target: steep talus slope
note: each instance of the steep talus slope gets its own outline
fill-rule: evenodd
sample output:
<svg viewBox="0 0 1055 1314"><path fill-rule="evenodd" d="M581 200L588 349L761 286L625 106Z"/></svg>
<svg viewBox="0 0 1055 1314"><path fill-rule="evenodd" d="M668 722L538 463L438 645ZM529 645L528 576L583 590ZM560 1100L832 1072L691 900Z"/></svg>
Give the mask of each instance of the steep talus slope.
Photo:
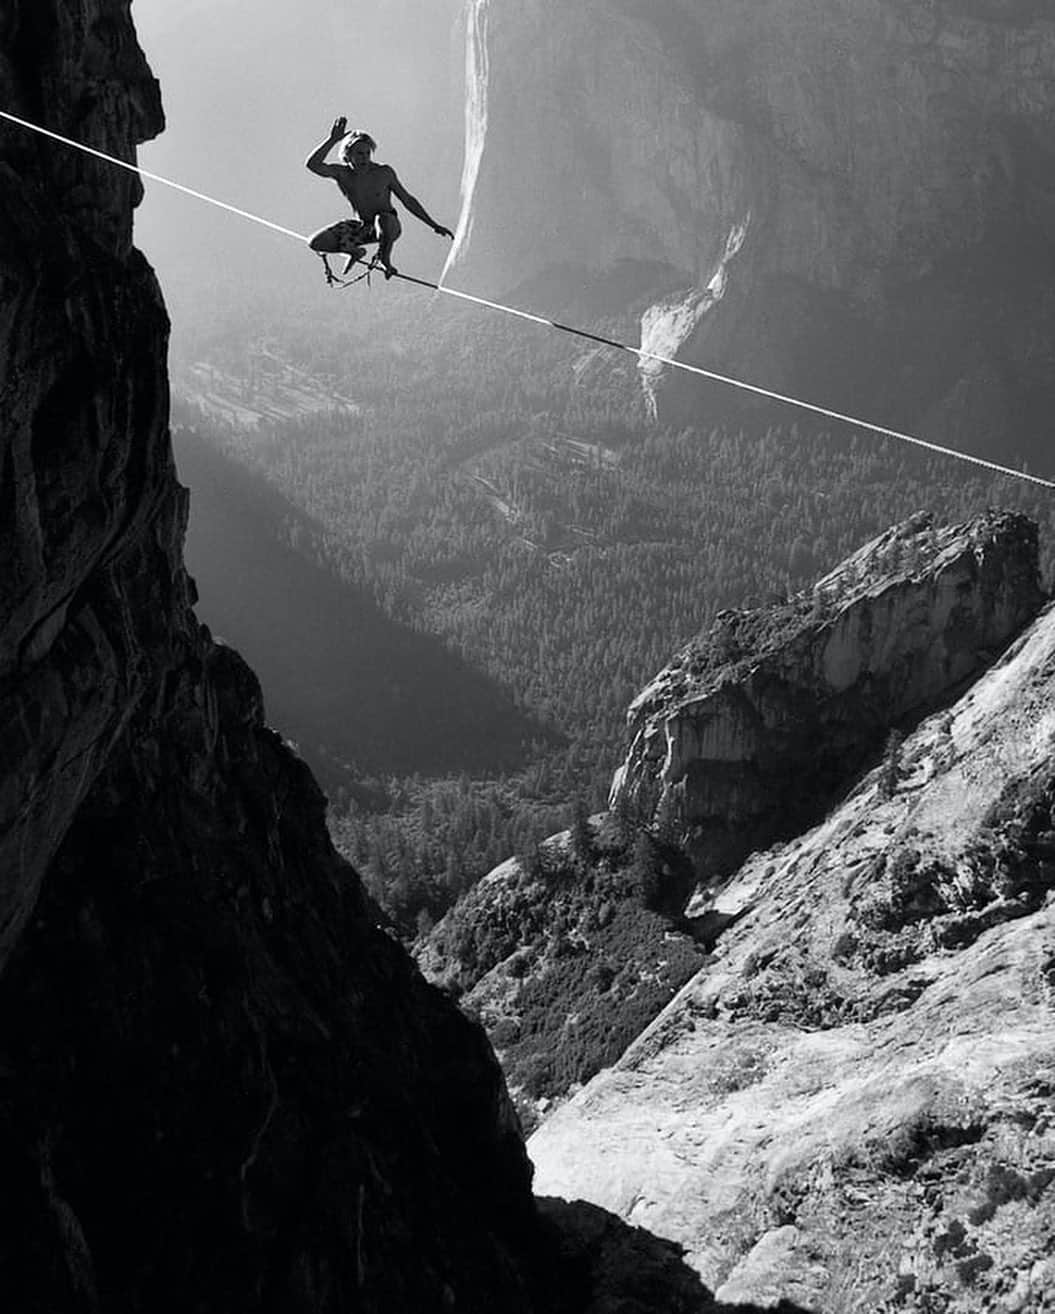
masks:
<svg viewBox="0 0 1055 1314"><path fill-rule="evenodd" d="M711 899L731 921L713 957L613 1069L600 1075L542 1126L530 1142L538 1189L573 1199L583 1197L687 1246L689 1260L723 1299L771 1301L782 1295L829 1314L854 1310L1040 1311L1055 1303L1055 916L1055 612L1050 607L949 712L931 717L819 827L785 846L755 855Z"/></svg>
<svg viewBox="0 0 1055 1314"><path fill-rule="evenodd" d="M890 727L954 690L959 682L983 667L1040 608L1036 528L1024 517L992 513L965 524L939 527L923 514L867 543L812 588L781 605L721 613L712 629L689 644L636 698L629 711L630 748L613 782L612 805L676 828L701 873L726 872L753 849L815 820L821 807L879 745Z"/></svg>
<svg viewBox="0 0 1055 1314"><path fill-rule="evenodd" d="M681 280L679 293L657 285L657 303L642 324L642 346L888 423L911 425L961 448L1023 451L1043 461L1055 342L1052 133L1055 122L1055 22L1045 5L878 0L590 0L571 9L548 0L474 0L470 7L469 131L462 218L452 264L458 283L491 295L560 262L618 277L615 261L656 261ZM646 366L663 415L672 419L724 401L678 375L661 384Z"/></svg>
<svg viewBox="0 0 1055 1314"><path fill-rule="evenodd" d="M0 129L0 395L4 421L0 470L0 717L3 772L0 787L0 1158L4 1177L0 1262L5 1308L17 1310L530 1310L540 1236L522 1141L488 1043L376 927L355 874L337 859L324 829L324 800L303 766L265 725L258 686L241 661L197 624L181 555L186 503L173 468L167 422L166 317L152 273L129 242L139 186L133 176L5 124ZM0 16L0 104L125 159L162 124L158 92L136 43L127 0L24 0Z"/></svg>

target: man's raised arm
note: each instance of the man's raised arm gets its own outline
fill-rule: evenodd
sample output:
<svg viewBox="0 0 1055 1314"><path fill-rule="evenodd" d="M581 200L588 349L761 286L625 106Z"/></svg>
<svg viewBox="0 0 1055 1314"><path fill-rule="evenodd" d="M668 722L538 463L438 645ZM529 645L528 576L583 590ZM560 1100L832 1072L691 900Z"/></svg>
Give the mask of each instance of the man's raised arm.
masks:
<svg viewBox="0 0 1055 1314"><path fill-rule="evenodd" d="M334 122L329 137L317 146L305 161L305 167L312 172L325 177L333 176L337 166L325 163L325 157L333 147L347 132L345 116L340 116Z"/></svg>
<svg viewBox="0 0 1055 1314"><path fill-rule="evenodd" d="M391 186L391 190L411 214L433 229L436 234L453 239L454 234L449 229L435 222L416 198L405 189L393 172Z"/></svg>

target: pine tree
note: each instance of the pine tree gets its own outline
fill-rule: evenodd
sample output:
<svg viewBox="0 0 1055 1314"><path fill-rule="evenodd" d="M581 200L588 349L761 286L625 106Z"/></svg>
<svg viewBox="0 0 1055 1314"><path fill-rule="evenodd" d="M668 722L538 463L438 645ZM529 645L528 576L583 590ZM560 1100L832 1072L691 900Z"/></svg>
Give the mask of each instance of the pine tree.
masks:
<svg viewBox="0 0 1055 1314"><path fill-rule="evenodd" d="M902 761L903 734L895 728L888 736L879 778L879 792L882 799L890 799L896 791L897 785L901 777Z"/></svg>
<svg viewBox="0 0 1055 1314"><path fill-rule="evenodd" d="M635 896L645 908L654 908L658 900L660 885L659 857L654 839L647 831L641 830L636 835L629 873L631 885Z"/></svg>
<svg viewBox="0 0 1055 1314"><path fill-rule="evenodd" d="M516 860L526 881L536 881L541 879L545 873L543 855L540 847L537 843L531 842L521 852L516 855Z"/></svg>
<svg viewBox="0 0 1055 1314"><path fill-rule="evenodd" d="M595 855L595 848L592 830L585 802L581 795L575 798L570 836L571 852L576 861L584 865L590 865Z"/></svg>

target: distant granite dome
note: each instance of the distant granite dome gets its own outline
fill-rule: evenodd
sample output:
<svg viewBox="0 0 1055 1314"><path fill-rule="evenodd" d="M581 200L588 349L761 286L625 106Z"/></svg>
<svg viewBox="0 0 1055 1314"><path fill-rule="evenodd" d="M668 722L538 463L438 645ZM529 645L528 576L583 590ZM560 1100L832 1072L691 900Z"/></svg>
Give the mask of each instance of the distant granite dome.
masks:
<svg viewBox="0 0 1055 1314"><path fill-rule="evenodd" d="M642 345L889 424L913 425L928 437L971 449L1049 457L1043 436L1054 399L1055 309L1046 293L1055 267L1055 171L1050 143L1055 129L1055 18L1034 0L905 1L873 0L595 0L569 7L550 0L468 0L467 127L462 216L449 270L456 284L492 297L558 263L617 276L615 262L658 262L669 274L642 326ZM646 367L646 382L666 419L699 414L700 391Z"/></svg>

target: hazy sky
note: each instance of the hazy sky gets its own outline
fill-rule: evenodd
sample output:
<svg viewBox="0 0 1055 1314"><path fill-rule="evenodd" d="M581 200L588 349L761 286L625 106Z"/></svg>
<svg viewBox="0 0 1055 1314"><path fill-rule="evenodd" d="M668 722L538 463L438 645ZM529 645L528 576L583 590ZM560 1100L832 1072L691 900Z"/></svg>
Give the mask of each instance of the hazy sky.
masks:
<svg viewBox="0 0 1055 1314"><path fill-rule="evenodd" d="M375 0L370 6L340 0L133 0L132 13L144 51L161 85L167 121L165 134L140 149L141 166L305 234L349 213L334 183L312 177L302 163L339 114L370 131L380 145L376 159L389 163L439 222L455 227L462 141L460 0ZM136 239L156 267L172 302L192 302L196 296L234 294L247 281L285 283L302 271L307 284L320 277L318 260L286 238L150 181L137 221ZM399 250L405 269L429 277L439 273L448 245L408 216Z"/></svg>

